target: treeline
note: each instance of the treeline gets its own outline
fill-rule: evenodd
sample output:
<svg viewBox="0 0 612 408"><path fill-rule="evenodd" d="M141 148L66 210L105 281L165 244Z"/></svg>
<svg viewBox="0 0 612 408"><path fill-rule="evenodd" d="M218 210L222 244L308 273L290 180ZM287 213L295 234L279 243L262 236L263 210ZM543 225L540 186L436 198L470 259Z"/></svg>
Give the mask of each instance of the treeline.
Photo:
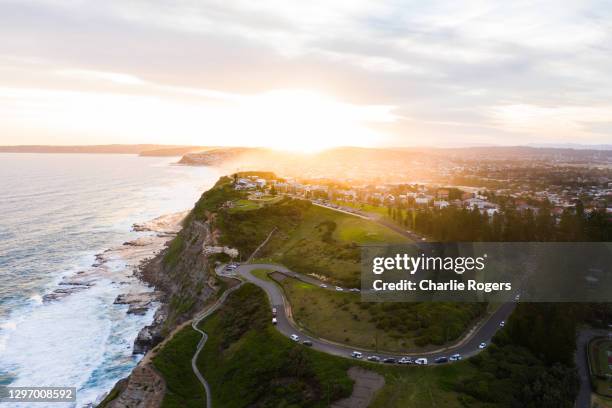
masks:
<svg viewBox="0 0 612 408"><path fill-rule="evenodd" d="M467 378L457 385L457 389L466 395L463 402L468 405L476 400L506 407L550 408L572 407L579 388L579 379L573 363L573 357L576 346L575 335L578 322L583 321L588 311L588 305L566 304L520 303L512 314L504 329L497 334L487 351L470 359L470 363L478 368L475 374Z"/></svg>
<svg viewBox="0 0 612 408"><path fill-rule="evenodd" d="M578 202L575 211L565 210L558 220L552 214L549 206L542 207L537 212L531 209L520 211L510 206L501 208L499 212L489 215L476 209L459 208L450 206L442 209L404 209L388 207L388 216L400 225L438 241L471 241L506 242L533 241L537 242L566 241L582 242L587 241L612 241L612 223L605 211L585 212L582 205Z"/></svg>

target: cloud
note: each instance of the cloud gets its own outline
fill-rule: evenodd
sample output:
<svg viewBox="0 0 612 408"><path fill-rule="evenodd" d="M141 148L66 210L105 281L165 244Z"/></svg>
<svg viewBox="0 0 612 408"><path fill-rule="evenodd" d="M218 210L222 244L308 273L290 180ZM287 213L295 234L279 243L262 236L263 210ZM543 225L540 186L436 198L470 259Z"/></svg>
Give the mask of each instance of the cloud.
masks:
<svg viewBox="0 0 612 408"><path fill-rule="evenodd" d="M484 142L505 144L527 141L577 138L580 143L602 143L611 138L610 127L603 125L602 115L608 114L607 101L612 100L612 30L610 25L612 6L598 1L537 2L469 1L313 1L309 2L192 0L170 3L161 1L113 0L98 2L41 0L4 2L0 6L0 86L85 94L98 93L120 97L137 96L185 108L184 115L196 115L203 98L209 103L230 104L240 97L292 89L307 89L353 106L390 106L395 120L379 124L392 132L383 142L396 145L413 144L419 134L431 136L440 144ZM1 135L19 130L20 121L13 116L11 130L0 124ZM91 112L91 132L98 134L95 112ZM140 129L134 124L128 125L132 131Z"/></svg>

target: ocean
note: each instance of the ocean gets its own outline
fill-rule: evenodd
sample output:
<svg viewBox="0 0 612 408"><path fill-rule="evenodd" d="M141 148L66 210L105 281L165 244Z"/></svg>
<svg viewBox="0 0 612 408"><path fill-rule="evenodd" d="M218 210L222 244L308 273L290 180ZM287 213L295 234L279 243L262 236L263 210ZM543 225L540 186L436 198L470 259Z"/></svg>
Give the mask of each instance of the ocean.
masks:
<svg viewBox="0 0 612 408"><path fill-rule="evenodd" d="M141 357L132 355L132 344L139 330L153 320L154 308L143 315L126 314L128 306L113 303L117 295L126 291L126 284L136 291L152 290L136 279L120 282L100 276L89 288L52 301L43 301L43 296L57 289L62 279L87 269L95 262L95 255L147 233L130 231L132 224L147 221L161 215L190 209L203 191L211 187L220 175L215 169L172 165L178 158L154 158L131 155L57 154L0 154L0 385L23 386L69 386L77 388L77 404L36 403L37 407L81 407L95 402L120 379L128 375ZM112 269L127 268L121 259L116 259L107 266Z"/></svg>

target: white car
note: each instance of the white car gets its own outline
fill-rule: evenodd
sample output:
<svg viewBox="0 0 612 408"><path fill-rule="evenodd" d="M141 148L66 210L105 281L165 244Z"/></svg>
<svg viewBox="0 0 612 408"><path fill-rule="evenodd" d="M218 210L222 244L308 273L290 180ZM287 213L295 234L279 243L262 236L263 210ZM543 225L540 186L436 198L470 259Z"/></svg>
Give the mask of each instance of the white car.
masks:
<svg viewBox="0 0 612 408"><path fill-rule="evenodd" d="M299 342L299 336L295 335L297 334L292 334L290 337L290 339L294 341L295 342Z"/></svg>
<svg viewBox="0 0 612 408"><path fill-rule="evenodd" d="M517 303L520 299L520 294L517 294L515 297L515 300Z"/></svg>
<svg viewBox="0 0 612 408"><path fill-rule="evenodd" d="M320 287L323 288L327 288L327 285L325 284L321 284Z"/></svg>
<svg viewBox="0 0 612 408"><path fill-rule="evenodd" d="M428 359L426 358L419 358L415 360L414 359L414 363L418 365L427 365L428 363Z"/></svg>
<svg viewBox="0 0 612 408"><path fill-rule="evenodd" d="M276 317L273 317L272 320L272 324L275 325L277 324L277 320Z"/></svg>
<svg viewBox="0 0 612 408"><path fill-rule="evenodd" d="M502 320L499 324L500 327L504 327L505 325L505 321Z"/></svg>
<svg viewBox="0 0 612 408"><path fill-rule="evenodd" d="M484 342L483 342L479 344L478 348L481 349L485 349L487 346L488 345Z"/></svg>
<svg viewBox="0 0 612 408"><path fill-rule="evenodd" d="M462 359L462 358L461 354L454 354L450 356L449 360L452 361L458 361Z"/></svg>
<svg viewBox="0 0 612 408"><path fill-rule="evenodd" d="M413 362L413 360L409 357L403 357L398 360L399 365L400 364L412 364Z"/></svg>
<svg viewBox="0 0 612 408"><path fill-rule="evenodd" d="M357 359L361 359L363 356L363 354L362 353L357 351L353 351L351 354L352 357Z"/></svg>
<svg viewBox="0 0 612 408"><path fill-rule="evenodd" d="M338 286L336 286L335 289L337 291L343 291L343 288L342 288Z"/></svg>
<svg viewBox="0 0 612 408"><path fill-rule="evenodd" d="M366 358L368 359L366 360L374 362L378 362L380 361L380 357L373 355L370 356Z"/></svg>
<svg viewBox="0 0 612 408"><path fill-rule="evenodd" d="M356 288L352 288L348 291L353 292L360 292L360 289Z"/></svg>

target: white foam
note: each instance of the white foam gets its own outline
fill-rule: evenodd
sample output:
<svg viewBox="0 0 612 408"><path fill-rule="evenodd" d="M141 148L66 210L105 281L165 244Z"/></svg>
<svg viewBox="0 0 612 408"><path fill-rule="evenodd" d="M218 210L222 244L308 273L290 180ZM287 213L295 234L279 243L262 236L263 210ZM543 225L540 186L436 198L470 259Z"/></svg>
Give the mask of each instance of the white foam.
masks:
<svg viewBox="0 0 612 408"><path fill-rule="evenodd" d="M4 324L10 326L3 333L3 346L0 350L0 366L6 367L17 376L10 386L77 386L77 406L96 401L99 396L110 389L117 378L103 376L98 380L94 372L104 373L105 369L111 369L119 364L128 372L137 361L131 355L132 345L139 328L152 322L153 310L143 316L126 316L127 305L114 305L113 302L119 292L119 288L107 280L100 280L90 289L73 294L59 301L40 304L29 312L13 317L12 321ZM58 407L56 402L50 407Z"/></svg>

